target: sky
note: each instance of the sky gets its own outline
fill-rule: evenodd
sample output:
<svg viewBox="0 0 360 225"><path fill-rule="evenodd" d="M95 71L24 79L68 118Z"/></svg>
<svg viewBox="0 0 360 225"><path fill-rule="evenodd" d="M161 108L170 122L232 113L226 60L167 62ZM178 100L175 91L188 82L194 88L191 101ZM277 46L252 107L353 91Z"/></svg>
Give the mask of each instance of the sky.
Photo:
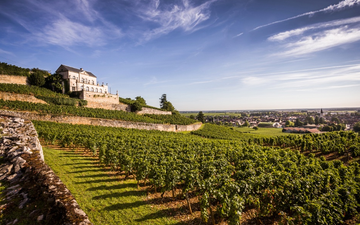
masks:
<svg viewBox="0 0 360 225"><path fill-rule="evenodd" d="M38 68L54 72L61 64L90 71L97 76L99 82L108 83L112 93L118 92L121 97L133 99L137 96L142 96L149 105L159 107L159 99L164 93L178 111L235 110L350 107L360 107L360 0L184 0L15 0L0 0L0 61L26 68Z"/></svg>

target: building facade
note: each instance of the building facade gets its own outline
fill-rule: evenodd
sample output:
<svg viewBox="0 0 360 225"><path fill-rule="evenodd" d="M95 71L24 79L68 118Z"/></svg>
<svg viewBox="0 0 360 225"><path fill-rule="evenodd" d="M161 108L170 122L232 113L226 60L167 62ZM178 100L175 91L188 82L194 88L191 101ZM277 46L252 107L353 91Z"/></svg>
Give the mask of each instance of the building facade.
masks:
<svg viewBox="0 0 360 225"><path fill-rule="evenodd" d="M86 71L81 68L79 69L71 67L64 65L60 65L60 66L56 71L56 73L62 75L64 80L68 80L69 84L69 88L71 92L76 91L83 91L90 92L107 94L108 92L108 85L103 83L101 85L97 82L97 78L95 75L88 71Z"/></svg>

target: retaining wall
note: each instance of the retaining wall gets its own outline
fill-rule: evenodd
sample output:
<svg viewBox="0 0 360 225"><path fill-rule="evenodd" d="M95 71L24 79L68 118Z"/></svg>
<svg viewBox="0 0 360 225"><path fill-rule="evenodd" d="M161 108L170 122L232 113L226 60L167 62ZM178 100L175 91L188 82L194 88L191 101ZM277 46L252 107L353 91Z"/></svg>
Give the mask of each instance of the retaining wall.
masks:
<svg viewBox="0 0 360 225"><path fill-rule="evenodd" d="M150 114L165 115L170 115L173 113L169 111L163 111L155 109L144 107L142 107L142 110L136 113L139 114Z"/></svg>
<svg viewBox="0 0 360 225"><path fill-rule="evenodd" d="M23 219L33 221L34 224L66 224L64 225L77 224L86 225L91 223L83 210L81 210L75 199L59 178L44 161L43 151L38 138L37 133L32 123L20 118L4 116L0 116L0 125L2 136L0 139L0 155L2 159L0 166L0 180L5 180L9 183L3 192L6 197L1 208L2 212L5 215L13 210L20 210L24 213L20 217L9 221L1 221L5 224L11 224L24 223ZM36 208L27 213L28 209ZM40 207L37 202L42 202Z"/></svg>
<svg viewBox="0 0 360 225"><path fill-rule="evenodd" d="M27 78L26 76L22 76L6 75L0 75L0 83L10 83L14 84L27 85Z"/></svg>
<svg viewBox="0 0 360 225"><path fill-rule="evenodd" d="M150 130L155 130L173 132L188 131L192 131L196 130L200 128L202 124L198 123L189 125L160 124L126 121L105 119L84 117L72 116L59 115L41 114L34 112L8 111L10 110L0 110L0 114L18 117L30 120L35 120L55 122L61 123L78 124L114 127L118 127L135 129Z"/></svg>
<svg viewBox="0 0 360 225"><path fill-rule="evenodd" d="M5 92L0 92L0 99L2 99L6 101L19 101L35 103L47 104L49 104L44 101L39 99L38 99L31 95L20 94Z"/></svg>

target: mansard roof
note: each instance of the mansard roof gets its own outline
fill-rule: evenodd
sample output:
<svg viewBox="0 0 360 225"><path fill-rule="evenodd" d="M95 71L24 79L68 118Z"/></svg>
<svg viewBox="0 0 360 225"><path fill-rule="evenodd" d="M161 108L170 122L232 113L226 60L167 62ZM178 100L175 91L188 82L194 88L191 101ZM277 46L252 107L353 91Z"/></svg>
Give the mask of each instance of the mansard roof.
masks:
<svg viewBox="0 0 360 225"><path fill-rule="evenodd" d="M86 72L86 74L92 77L96 77L95 78L97 77L92 73L88 71L83 71L79 69L68 66L61 64L59 68L58 67L57 71L61 68L63 68L69 71L75 72L77 73L82 72Z"/></svg>

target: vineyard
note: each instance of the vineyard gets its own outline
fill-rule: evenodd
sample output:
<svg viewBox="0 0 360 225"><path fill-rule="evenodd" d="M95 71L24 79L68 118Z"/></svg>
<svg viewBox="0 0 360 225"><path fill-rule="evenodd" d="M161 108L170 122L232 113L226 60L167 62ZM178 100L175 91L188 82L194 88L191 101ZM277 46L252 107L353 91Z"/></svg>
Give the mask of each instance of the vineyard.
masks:
<svg viewBox="0 0 360 225"><path fill-rule="evenodd" d="M189 125L197 122L198 121L187 118L183 116L171 115L165 115L154 119L149 115L138 115L134 113L122 111L101 109L102 108L89 108L72 106L64 105L50 105L17 101L5 101L0 99L0 109L6 109L24 111L33 111L41 113L57 115L67 115L85 117L99 118L110 119L116 119L125 121L144 122L148 123L167 124Z"/></svg>
<svg viewBox="0 0 360 225"><path fill-rule="evenodd" d="M48 103L50 104L61 105L66 105L75 106L79 105L82 106L87 104L87 102L88 101L79 99L71 98L68 95L57 93L45 88L35 86L31 86L14 84L8 84L0 83L0 92L7 92L12 93L29 95L33 95L37 98L43 100Z"/></svg>
<svg viewBox="0 0 360 225"><path fill-rule="evenodd" d="M321 136L286 136L273 139L225 140L206 139L195 135L170 133L157 131L148 131L78 125L59 124L47 122L33 121L39 136L47 142L71 148L84 147L91 150L98 158L101 164L110 166L113 170L127 174L127 177L136 179L141 184L156 192L164 193L169 192L174 194L181 190L181 194L172 197L188 199L194 196L199 198L201 215L204 222L216 223L225 220L230 224L239 224L243 213L254 209L258 218L273 218L284 224L340 224L358 214L360 199L360 166L357 162L346 166L339 160L327 161L323 158L307 157L295 149L283 148L263 145L290 147L280 141L283 140L296 144L295 140L313 141L321 139L321 143L330 142L335 138L330 134ZM344 138L358 143L359 138L352 133L347 135L335 132L334 136ZM348 142L338 142L338 147L343 148L348 146ZM192 206L188 200L188 213L193 213Z"/></svg>

